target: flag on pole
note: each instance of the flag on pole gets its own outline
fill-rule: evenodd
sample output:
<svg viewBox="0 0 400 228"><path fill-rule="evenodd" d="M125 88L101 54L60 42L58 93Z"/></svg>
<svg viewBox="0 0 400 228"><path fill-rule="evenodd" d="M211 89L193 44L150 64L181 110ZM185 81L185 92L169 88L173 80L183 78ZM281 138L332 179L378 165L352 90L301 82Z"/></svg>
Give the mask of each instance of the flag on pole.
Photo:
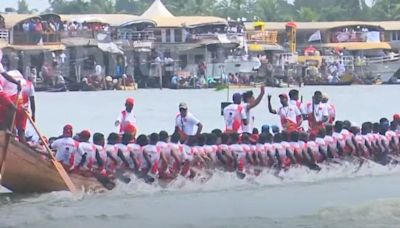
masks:
<svg viewBox="0 0 400 228"><path fill-rule="evenodd" d="M319 30L315 32L309 37L308 42L316 41L320 41L321 39L321 34L320 30Z"/></svg>

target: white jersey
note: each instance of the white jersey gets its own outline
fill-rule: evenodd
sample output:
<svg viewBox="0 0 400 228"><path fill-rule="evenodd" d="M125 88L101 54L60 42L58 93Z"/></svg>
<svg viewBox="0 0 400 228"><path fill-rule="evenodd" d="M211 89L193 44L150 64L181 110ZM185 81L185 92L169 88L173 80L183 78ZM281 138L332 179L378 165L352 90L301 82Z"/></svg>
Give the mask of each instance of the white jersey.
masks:
<svg viewBox="0 0 400 228"><path fill-rule="evenodd" d="M85 161L81 167L83 169L91 169L95 160L95 153L96 149L94 145L88 142L80 142L78 146L78 148L75 154L74 155L74 165L75 167L79 165L81 162L84 155L86 156L86 160Z"/></svg>
<svg viewBox="0 0 400 228"><path fill-rule="evenodd" d="M74 165L70 163L72 163L71 156L75 154L79 143L70 137L66 137L68 138L61 138L54 141L51 145L52 149L56 150L56 160L61 162L66 165Z"/></svg>
<svg viewBox="0 0 400 228"><path fill-rule="evenodd" d="M183 118L179 112L177 115L175 121L175 126L177 127L183 132L187 135L190 136L196 135L197 130L197 126L200 122L192 113L188 112L187 111L187 115L184 117Z"/></svg>
<svg viewBox="0 0 400 228"><path fill-rule="evenodd" d="M134 168L134 164L132 159L131 158L130 154L130 150L129 150L127 145L123 144L120 143L115 145L117 149L117 155L118 155L118 151L119 149L122 153L127 162L128 162L129 166L128 168ZM116 158L118 162L118 166L123 166L124 164L121 158L118 156L116 156Z"/></svg>
<svg viewBox="0 0 400 228"><path fill-rule="evenodd" d="M309 104L307 107L306 114L313 114L315 119L317 122L321 122L322 121L324 117L329 117L329 113L328 106L322 103L318 103L320 104Z"/></svg>
<svg viewBox="0 0 400 228"><path fill-rule="evenodd" d="M118 123L119 121L120 132L123 133L126 126L131 125L132 125L136 127L136 118L134 113L133 110L130 112L128 112L125 110L120 113L120 114L117 118Z"/></svg>
<svg viewBox="0 0 400 228"><path fill-rule="evenodd" d="M156 145L147 145L143 147L143 152L146 152L150 160L150 161L153 165L154 166L160 159L160 151L157 147ZM147 162L144 162L144 164L142 164L142 168L148 168L148 166Z"/></svg>
<svg viewBox="0 0 400 228"><path fill-rule="evenodd" d="M247 125L244 125L242 122L242 128L243 132L248 132L246 133L252 134L252 133L254 126L255 117L251 109L248 109L249 104L247 103L243 104L243 106L245 113L247 117Z"/></svg>
<svg viewBox="0 0 400 228"><path fill-rule="evenodd" d="M241 133L243 132L242 125L242 120L247 118L246 112L242 105L235 104L231 104L226 107L225 107L223 112L225 121L226 131Z"/></svg>
<svg viewBox="0 0 400 228"><path fill-rule="evenodd" d="M108 153L115 159L117 159L117 147L114 145L108 144L105 146L105 150L107 154ZM114 170L117 164L115 164L115 162L111 159L107 159L106 168L109 170Z"/></svg>
<svg viewBox="0 0 400 228"><path fill-rule="evenodd" d="M306 114L306 108L304 104L302 102L294 100L289 100L288 104L290 105L288 106L296 106L302 114Z"/></svg>
<svg viewBox="0 0 400 228"><path fill-rule="evenodd" d="M98 151L101 161L102 159L103 165L104 167L101 168L105 168L105 166L107 163L107 154L105 148L105 147L98 145L94 145L96 150L97 151ZM97 163L97 159L95 159L94 167L96 168L100 168Z"/></svg>
<svg viewBox="0 0 400 228"><path fill-rule="evenodd" d="M195 152L193 148L194 147L191 147L187 145L182 145L182 148L181 157L180 157L182 161L187 161L191 162L193 161L195 156Z"/></svg>

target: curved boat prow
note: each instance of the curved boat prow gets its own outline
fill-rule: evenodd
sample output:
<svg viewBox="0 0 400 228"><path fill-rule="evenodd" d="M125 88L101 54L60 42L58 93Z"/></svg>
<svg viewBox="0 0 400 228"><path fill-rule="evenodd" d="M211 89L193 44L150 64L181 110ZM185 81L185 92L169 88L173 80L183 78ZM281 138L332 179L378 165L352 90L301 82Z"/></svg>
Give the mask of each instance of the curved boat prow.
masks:
<svg viewBox="0 0 400 228"><path fill-rule="evenodd" d="M25 145L11 138L6 157L5 157L1 172L0 184L15 193L42 193L56 191L68 191L68 188L63 180L51 162L46 156L39 153ZM72 181L79 189L99 191L106 190L95 178L79 176L80 175L70 175ZM5 148L7 141L7 133L4 131L0 131L0 157L4 157L5 153L4 147Z"/></svg>

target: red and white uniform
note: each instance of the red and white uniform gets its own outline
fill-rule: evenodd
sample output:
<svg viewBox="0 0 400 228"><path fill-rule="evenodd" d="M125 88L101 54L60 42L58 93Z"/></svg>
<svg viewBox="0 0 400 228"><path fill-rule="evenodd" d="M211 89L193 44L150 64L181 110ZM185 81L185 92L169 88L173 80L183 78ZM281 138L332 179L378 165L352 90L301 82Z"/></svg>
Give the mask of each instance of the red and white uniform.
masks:
<svg viewBox="0 0 400 228"><path fill-rule="evenodd" d="M105 146L105 150L107 154L108 152L112 157L116 159L118 158L117 153L118 151L116 146L114 145L108 144ZM107 159L106 165L106 169L112 172L114 171L117 165L112 159Z"/></svg>
<svg viewBox="0 0 400 228"><path fill-rule="evenodd" d="M51 148L55 150L56 150L56 160L62 162L64 165L71 166L73 165L73 157L77 150L79 143L70 137L64 137L66 138L61 138L56 140L51 144Z"/></svg>
<svg viewBox="0 0 400 228"><path fill-rule="evenodd" d="M127 145L120 143L115 145L117 150L117 154L116 158L118 163L117 166L121 168L124 167L124 168L128 168L132 169L134 168L134 164L132 158L130 156L130 151ZM129 165L129 167L125 167L125 165L122 160L118 155L118 151L120 150L121 151L124 157L128 163Z"/></svg>
<svg viewBox="0 0 400 228"><path fill-rule="evenodd" d="M3 77L0 78L2 86L4 91L9 97L13 101L17 99L17 105L18 108L15 121L17 129L25 130L27 121L27 117L23 109L28 109L29 105L30 97L34 97L35 93L35 90L32 82L24 79L22 74L18 70L8 72L8 74L21 83L21 92L19 97L17 98L17 85L7 80Z"/></svg>
<svg viewBox="0 0 400 228"><path fill-rule="evenodd" d="M136 127L136 118L134 113L133 110L130 112L125 111L127 110L123 110L118 117L117 120L120 124L119 125L120 129L120 133L124 133L124 129L129 125L134 125L132 126Z"/></svg>
<svg viewBox="0 0 400 228"><path fill-rule="evenodd" d="M274 143L273 146L275 151L273 155L275 156L276 152L278 152L280 160L281 163L283 167L289 167L291 163L291 162L288 156L287 158L286 150L286 146L288 145L284 145L281 143Z"/></svg>
<svg viewBox="0 0 400 228"><path fill-rule="evenodd" d="M308 103L306 109L306 113L308 116L309 129L310 133L316 135L318 134L320 129L324 128L325 125L322 121L324 117L328 117L329 119L329 112L327 107L324 103L316 104Z"/></svg>
<svg viewBox="0 0 400 228"><path fill-rule="evenodd" d="M196 151L195 152L194 147L190 147L190 146L184 144L181 148L182 148L182 151L180 155L182 157L180 157L182 161L186 161L190 162L190 163L194 161L194 159Z"/></svg>
<svg viewBox="0 0 400 228"><path fill-rule="evenodd" d="M321 162L322 160L321 154L319 152L319 146L316 142L312 141L308 141L306 145L309 150L310 148L313 157L316 163L317 162Z"/></svg>
<svg viewBox="0 0 400 228"><path fill-rule="evenodd" d="M86 142L80 142L77 149L75 154L74 155L74 167L76 167L81 163L82 159L83 156L86 155L86 159L84 163L80 168L80 169L87 170L91 170L95 161L95 154L96 148L92 143Z"/></svg>
<svg viewBox="0 0 400 228"><path fill-rule="evenodd" d="M7 80L1 75L2 74L6 72L2 64L0 63L0 109L0 113L4 113L7 106L8 106L14 103L13 102L4 90L3 87L3 82ZM1 62L2 54L2 53L0 54L1 56L0 61ZM3 118L1 118L0 122L1 121L3 121ZM1 115L0 115L0 117L4 117ZM0 51L1 52L1 49Z"/></svg>
<svg viewBox="0 0 400 228"><path fill-rule="evenodd" d="M277 114L280 116L282 128L290 133L291 132L298 131L298 126L299 116L301 119L301 113L299 109L295 106L289 105L290 106L282 107L279 109Z"/></svg>
<svg viewBox="0 0 400 228"><path fill-rule="evenodd" d="M246 152L243 147L242 145L238 144L233 144L229 146L229 150L231 151L234 158L235 159L236 159L238 166L238 170L240 171L244 171L245 166L246 162Z"/></svg>
<svg viewBox="0 0 400 228"><path fill-rule="evenodd" d="M97 160L95 157L95 162L93 166L93 168L101 170L105 169L105 165L107 164L107 154L105 148L105 147L98 145L94 145L96 150L98 151L101 161L102 159L103 165L104 166L100 167L98 165Z"/></svg>
<svg viewBox="0 0 400 228"><path fill-rule="evenodd" d="M142 148L143 149L143 153L147 153L147 155L149 159L152 166L151 168L150 166L150 172L153 174L158 174L158 170L160 157L160 151L156 145L147 145ZM143 165L142 163L142 168L143 168L147 169L149 164L146 162L145 161Z"/></svg>
<svg viewBox="0 0 400 228"><path fill-rule="evenodd" d="M293 100L289 100L289 106L295 106L299 109L302 114L304 114L306 109L305 105L300 101Z"/></svg>
<svg viewBox="0 0 400 228"><path fill-rule="evenodd" d="M325 144L326 142L327 147L331 149L332 156L336 158L338 157L336 150L336 143L334 138L333 137L333 136L326 135L324 138Z"/></svg>
<svg viewBox="0 0 400 228"><path fill-rule="evenodd" d="M298 142L290 142L291 150L292 151L295 158L296 158L297 162L301 162L303 160L302 153L303 149L302 145Z"/></svg>
<svg viewBox="0 0 400 228"><path fill-rule="evenodd" d="M226 107L225 107L223 112L224 116L225 124L225 131L229 133L241 133L243 132L242 125L242 121L243 119L247 119L246 111L243 107L242 105L235 104L231 104Z"/></svg>
<svg viewBox="0 0 400 228"><path fill-rule="evenodd" d="M135 158L138 163L138 167L134 167L139 170L141 167L141 163L143 159L142 149L140 145L133 143L131 143L127 145L127 148L130 154ZM130 159L132 159L131 157ZM133 160L132 161L133 163Z"/></svg>
<svg viewBox="0 0 400 228"><path fill-rule="evenodd" d="M324 104L327 106L328 112L328 122L331 124L333 124L335 120L336 116L336 109L334 105L329 103Z"/></svg>

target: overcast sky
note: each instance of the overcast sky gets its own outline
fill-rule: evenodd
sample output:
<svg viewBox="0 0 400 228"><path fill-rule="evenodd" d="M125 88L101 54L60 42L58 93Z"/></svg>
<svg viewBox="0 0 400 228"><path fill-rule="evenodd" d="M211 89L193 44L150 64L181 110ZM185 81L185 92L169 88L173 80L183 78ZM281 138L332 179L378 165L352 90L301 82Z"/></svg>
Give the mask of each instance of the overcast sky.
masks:
<svg viewBox="0 0 400 228"><path fill-rule="evenodd" d="M27 0L27 4L28 3L30 8L33 9L37 9L41 12L47 9L49 6L48 0ZM0 0L2 2L0 11L4 11L4 8L9 7L11 7L17 9L17 4L18 0ZM367 4L369 4L374 0L367 0ZM295 0L288 0L289 2L293 2Z"/></svg>

